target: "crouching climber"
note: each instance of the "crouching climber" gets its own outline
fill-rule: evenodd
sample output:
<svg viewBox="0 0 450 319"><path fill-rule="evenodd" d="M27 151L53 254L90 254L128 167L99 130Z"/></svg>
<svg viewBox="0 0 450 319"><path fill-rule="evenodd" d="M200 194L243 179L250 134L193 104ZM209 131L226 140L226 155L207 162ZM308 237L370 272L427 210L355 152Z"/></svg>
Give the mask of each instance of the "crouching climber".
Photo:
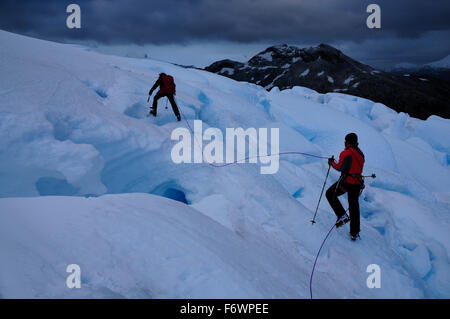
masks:
<svg viewBox="0 0 450 319"><path fill-rule="evenodd" d="M164 73L160 73L159 77L152 87L149 92L149 99L152 94L154 90L158 87L160 88L154 97L152 106L149 113L156 117L157 113L157 104L159 99L163 97L167 97L171 104L173 111L176 116L178 121L182 120L181 119L178 107L174 100L175 90L175 85L173 77Z"/></svg>
<svg viewBox="0 0 450 319"><path fill-rule="evenodd" d="M350 231L351 239L355 240L359 237L360 227L360 220L359 197L363 184L362 172L363 170L365 159L363 152L358 148L358 136L354 133L346 134L345 141L345 148L340 154L338 163L334 162L334 158L329 158L328 162L332 167L341 172L339 180L330 187L326 192L326 197L337 217L336 228L341 227L350 220ZM338 197L346 193L348 194L348 203L350 216L348 216L338 198Z"/></svg>

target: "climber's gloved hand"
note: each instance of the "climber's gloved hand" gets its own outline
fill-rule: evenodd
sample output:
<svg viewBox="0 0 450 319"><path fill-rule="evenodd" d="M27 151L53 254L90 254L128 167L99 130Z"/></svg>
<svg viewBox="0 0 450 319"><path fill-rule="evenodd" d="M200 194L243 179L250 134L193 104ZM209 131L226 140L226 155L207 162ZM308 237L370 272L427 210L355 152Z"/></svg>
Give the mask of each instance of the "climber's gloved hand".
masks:
<svg viewBox="0 0 450 319"><path fill-rule="evenodd" d="M332 164L334 161L334 157L333 156L329 158L328 159L328 164L331 165L332 165Z"/></svg>

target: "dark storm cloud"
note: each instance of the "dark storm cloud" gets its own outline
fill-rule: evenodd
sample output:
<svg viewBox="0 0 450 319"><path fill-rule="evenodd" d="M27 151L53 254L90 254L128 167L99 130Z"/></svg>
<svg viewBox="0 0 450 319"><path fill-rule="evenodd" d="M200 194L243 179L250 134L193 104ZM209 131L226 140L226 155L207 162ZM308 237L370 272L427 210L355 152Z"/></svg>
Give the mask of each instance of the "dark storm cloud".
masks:
<svg viewBox="0 0 450 319"><path fill-rule="evenodd" d="M11 31L30 34L53 39L87 39L110 43L175 43L199 40L227 40L241 42L264 41L310 41L330 42L342 40L351 40L358 41L377 36L417 37L428 31L449 29L450 0L427 1L423 0L279 0L168 0L161 1L137 0L120 1L116 0L74 0L70 1L52 0L46 1L24 0L1 0L0 5L0 28ZM382 29L376 31L367 29L365 25L367 4L376 2L382 7ZM82 11L82 30L69 30L65 25L66 14L65 9L69 3L78 3Z"/></svg>
<svg viewBox="0 0 450 319"><path fill-rule="evenodd" d="M450 53L450 1L446 0L232 0L75 0L68 1L59 0L0 0L0 29L52 40L69 42L90 41L107 44L155 44L159 45L201 43L207 41L230 41L234 43L300 44L329 43L340 48L349 55L380 67L402 62L424 63L439 59ZM373 30L366 28L367 6L370 2L380 4L382 13L382 30ZM82 28L78 30L66 28L66 7L71 3L79 3L82 13Z"/></svg>

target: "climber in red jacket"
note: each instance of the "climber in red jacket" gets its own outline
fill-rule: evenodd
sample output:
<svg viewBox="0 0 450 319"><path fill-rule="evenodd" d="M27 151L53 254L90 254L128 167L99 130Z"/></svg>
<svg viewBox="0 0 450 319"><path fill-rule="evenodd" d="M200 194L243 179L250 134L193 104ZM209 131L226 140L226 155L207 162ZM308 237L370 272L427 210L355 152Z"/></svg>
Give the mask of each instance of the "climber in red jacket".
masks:
<svg viewBox="0 0 450 319"><path fill-rule="evenodd" d="M358 147L358 136L354 133L346 134L345 141L345 149L340 154L338 163L335 163L333 158L328 159L330 166L341 172L341 176L339 180L330 187L326 192L326 196L337 217L336 228L341 227L350 220L350 231L351 239L355 240L359 237L360 223L359 197L363 184L362 173L365 160L363 152ZM350 218L346 213L338 197L348 192L348 199Z"/></svg>
<svg viewBox="0 0 450 319"><path fill-rule="evenodd" d="M156 117L157 113L157 100L163 97L167 97L171 104L173 111L176 116L178 121L182 120L181 119L178 107L174 100L175 90L175 85L173 77L164 73L160 73L159 77L149 92L149 99L155 89L156 89L159 85L160 89L155 96L153 100L153 104L151 108L150 113Z"/></svg>

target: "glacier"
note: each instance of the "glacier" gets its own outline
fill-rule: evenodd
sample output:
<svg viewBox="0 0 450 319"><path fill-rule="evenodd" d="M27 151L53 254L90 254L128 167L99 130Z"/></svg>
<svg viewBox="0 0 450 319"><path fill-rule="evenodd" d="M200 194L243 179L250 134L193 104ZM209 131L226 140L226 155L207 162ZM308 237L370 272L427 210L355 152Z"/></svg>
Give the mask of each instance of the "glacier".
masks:
<svg viewBox="0 0 450 319"><path fill-rule="evenodd" d="M377 174L376 180L366 180L366 188L361 197L361 241L350 242L347 226L334 231L324 246L315 271L312 290L314 298L450 298L449 236L450 222L450 120L432 116L423 121L369 100L339 93L321 94L301 86L281 91L275 87L269 91L257 85L236 81L201 70L185 68L165 62L101 54L80 46L49 42L0 31L0 298L309 298L309 278L319 246L336 218L325 199L321 203L315 225L310 224L328 166L327 162L317 158L292 154L280 157L279 172L272 175L262 175L257 164L241 164L218 168L202 164L174 164L171 160L171 131L202 119L204 128L251 127L280 128L280 152L298 151L323 156L337 156L344 146L344 135L356 131L366 158L365 174ZM166 110L160 100L158 118L147 117L147 92L161 71L173 75L177 85L177 104L187 121L178 122L170 109ZM69 289L65 286L67 265L76 263L81 267L82 289ZM366 267L376 263L381 269L381 288L368 289ZM332 170L327 186L338 179L338 172Z"/></svg>

